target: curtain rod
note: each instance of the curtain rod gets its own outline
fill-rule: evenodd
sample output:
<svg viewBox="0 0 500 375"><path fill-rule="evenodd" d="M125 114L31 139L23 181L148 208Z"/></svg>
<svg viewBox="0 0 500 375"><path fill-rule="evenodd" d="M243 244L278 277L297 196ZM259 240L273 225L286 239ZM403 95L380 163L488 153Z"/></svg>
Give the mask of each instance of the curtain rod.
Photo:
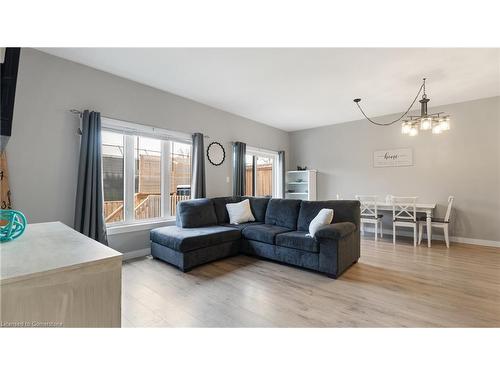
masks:
<svg viewBox="0 0 500 375"><path fill-rule="evenodd" d="M121 121L135 124L139 125L146 126L154 128L158 128L163 129L163 128L157 126L146 124L141 123L133 122L126 120L105 115L106 114L100 114L104 117L113 120ZM69 112L80 117L82 116L83 112L79 110L75 109L70 109ZM210 138L210 136L206 135L204 135L204 138ZM81 134L81 130L79 128L79 134Z"/></svg>

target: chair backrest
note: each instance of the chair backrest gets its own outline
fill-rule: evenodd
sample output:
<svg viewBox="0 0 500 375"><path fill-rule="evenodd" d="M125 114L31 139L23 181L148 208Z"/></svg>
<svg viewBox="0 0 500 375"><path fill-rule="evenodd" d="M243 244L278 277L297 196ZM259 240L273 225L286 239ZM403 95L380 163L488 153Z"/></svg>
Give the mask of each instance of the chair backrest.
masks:
<svg viewBox="0 0 500 375"><path fill-rule="evenodd" d="M392 196L393 215L393 219L404 219L409 220L416 221L416 202L418 197L402 197Z"/></svg>
<svg viewBox="0 0 500 375"><path fill-rule="evenodd" d="M377 201L378 197L374 195L356 195L355 198L360 201L360 207L361 215L364 216L368 216L372 217L377 218L378 212Z"/></svg>
<svg viewBox="0 0 500 375"><path fill-rule="evenodd" d="M445 217L445 221L448 222L450 218L452 206L454 200L454 196L449 196L448 199L448 205Z"/></svg>

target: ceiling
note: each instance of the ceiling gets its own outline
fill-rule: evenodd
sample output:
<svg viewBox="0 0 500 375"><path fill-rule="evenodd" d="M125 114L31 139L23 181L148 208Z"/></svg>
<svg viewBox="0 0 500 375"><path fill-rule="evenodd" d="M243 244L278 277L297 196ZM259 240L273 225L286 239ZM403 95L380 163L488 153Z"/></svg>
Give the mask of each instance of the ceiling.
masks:
<svg viewBox="0 0 500 375"><path fill-rule="evenodd" d="M360 119L362 115L353 103L353 98L361 97L364 110L370 116L399 113L406 109L417 92L423 77L428 77L427 92L431 100L430 109L434 106L500 95L500 49L455 49L429 48L423 49L383 48L168 48L41 48L42 51L197 101L216 108L288 131L310 128Z"/></svg>

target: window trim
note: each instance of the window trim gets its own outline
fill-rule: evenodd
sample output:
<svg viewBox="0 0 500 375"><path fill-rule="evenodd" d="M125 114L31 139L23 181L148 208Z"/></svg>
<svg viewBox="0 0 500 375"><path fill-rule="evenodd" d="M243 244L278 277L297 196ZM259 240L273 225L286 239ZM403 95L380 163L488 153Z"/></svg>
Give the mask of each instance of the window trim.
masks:
<svg viewBox="0 0 500 375"><path fill-rule="evenodd" d="M150 229L171 223L175 223L175 216L167 215L170 211L170 204L169 185L172 171L170 158L171 142L183 143L192 146L192 139L190 134L163 129L104 117L101 117L102 122L101 127L102 131L112 132L121 134L123 138L124 175L123 179L124 201L124 220L117 222L105 223L109 235ZM161 216L155 218L140 220L134 219L135 169L135 150L134 137L139 136L160 140L161 144L161 158L160 162L161 176L160 184L161 194Z"/></svg>
<svg viewBox="0 0 500 375"><path fill-rule="evenodd" d="M108 130L118 132L125 134L148 137L162 140L183 142L184 143L192 143L192 139L191 134L182 132L168 130L164 128L150 126L105 117L101 117L101 126L102 130Z"/></svg>
<svg viewBox="0 0 500 375"><path fill-rule="evenodd" d="M107 224L107 234L112 236L113 235L124 233L128 233L132 232L150 230L155 228L164 226L169 225L175 225L176 221L175 217L171 217L164 219L160 220L154 219L137 221L134 223L130 223L124 224L123 222Z"/></svg>

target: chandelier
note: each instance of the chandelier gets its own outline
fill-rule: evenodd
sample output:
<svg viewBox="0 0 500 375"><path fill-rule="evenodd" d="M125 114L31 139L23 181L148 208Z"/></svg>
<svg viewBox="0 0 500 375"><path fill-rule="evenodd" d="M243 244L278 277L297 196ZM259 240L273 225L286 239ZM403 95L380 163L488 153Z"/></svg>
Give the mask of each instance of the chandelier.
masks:
<svg viewBox="0 0 500 375"><path fill-rule="evenodd" d="M354 101L366 119L375 125L382 126L390 126L400 121L407 115L414 105L420 94L422 93L422 97L419 101L421 105L420 116L409 116L402 122L401 129L402 134L406 134L410 136L417 136L420 130L430 130L434 134L439 134L450 129L450 116L444 114L444 112L433 113L429 114L427 105L430 100L426 94L426 78L423 78L423 82L417 94L407 110L402 116L395 120L387 123L382 123L374 121L367 116L359 104L361 100L360 98L353 99Z"/></svg>

